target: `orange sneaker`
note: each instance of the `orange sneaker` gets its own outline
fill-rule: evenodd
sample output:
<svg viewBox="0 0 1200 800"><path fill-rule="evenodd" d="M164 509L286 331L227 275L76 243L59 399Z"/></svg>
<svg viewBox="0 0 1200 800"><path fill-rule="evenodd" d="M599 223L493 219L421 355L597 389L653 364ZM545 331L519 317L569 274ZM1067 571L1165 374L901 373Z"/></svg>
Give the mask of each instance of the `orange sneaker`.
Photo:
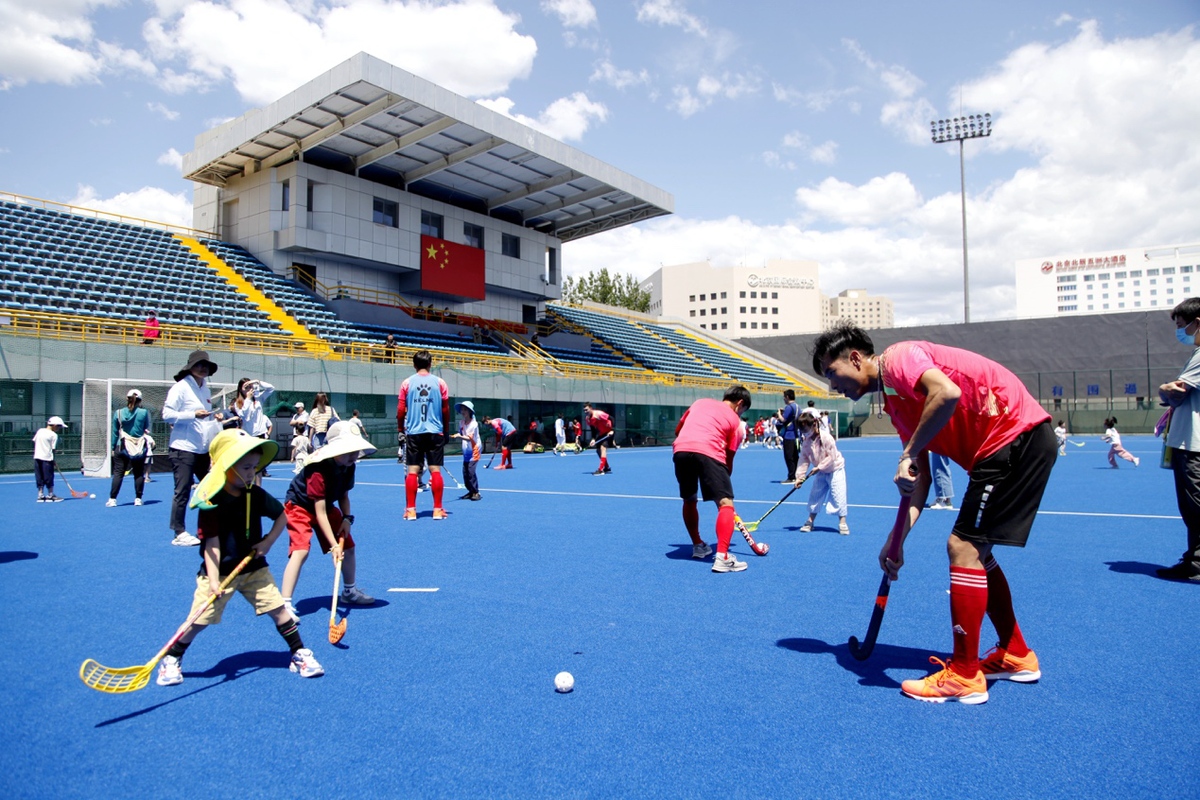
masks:
<svg viewBox="0 0 1200 800"><path fill-rule="evenodd" d="M417 512L415 508L406 508L403 517L405 521L417 519Z"/></svg>
<svg viewBox="0 0 1200 800"><path fill-rule="evenodd" d="M1026 656L1016 657L997 644L980 662L980 667L986 680L1007 680L1022 683L1028 683L1037 682L1041 676L1038 659L1035 653L1031 649Z"/></svg>
<svg viewBox="0 0 1200 800"><path fill-rule="evenodd" d="M909 697L928 702L942 703L948 701L960 702L966 704L980 704L988 701L987 682L981 669L973 676L963 676L954 671L950 664L931 656L929 662L941 665L942 669L922 679L904 681L901 687L903 694Z"/></svg>
<svg viewBox="0 0 1200 800"><path fill-rule="evenodd" d="M444 509L440 508L433 509L432 520L443 520L447 518L447 513Z"/></svg>

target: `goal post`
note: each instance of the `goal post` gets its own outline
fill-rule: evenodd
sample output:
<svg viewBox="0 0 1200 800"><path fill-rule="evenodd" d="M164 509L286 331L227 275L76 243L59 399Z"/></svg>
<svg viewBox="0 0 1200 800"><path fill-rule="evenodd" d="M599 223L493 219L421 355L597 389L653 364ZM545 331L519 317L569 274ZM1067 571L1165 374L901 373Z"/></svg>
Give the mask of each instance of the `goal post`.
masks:
<svg viewBox="0 0 1200 800"><path fill-rule="evenodd" d="M142 406L150 413L151 421L150 433L155 442L152 455L166 457L170 430L162 419L161 412L170 388L174 385L173 381L114 379L90 379L83 382L81 446L82 473L91 477L111 477L111 448L112 422L116 411L126 407L128 391L138 389L142 395ZM226 406L236 387L232 384L209 382L214 409Z"/></svg>

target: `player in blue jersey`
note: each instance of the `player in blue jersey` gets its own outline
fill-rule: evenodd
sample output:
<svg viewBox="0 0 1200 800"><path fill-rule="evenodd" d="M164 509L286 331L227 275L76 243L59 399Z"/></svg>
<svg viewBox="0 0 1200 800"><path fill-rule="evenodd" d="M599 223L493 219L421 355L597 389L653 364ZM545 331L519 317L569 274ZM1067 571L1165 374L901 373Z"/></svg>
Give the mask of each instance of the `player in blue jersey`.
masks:
<svg viewBox="0 0 1200 800"><path fill-rule="evenodd" d="M440 520L447 518L442 503L444 483L441 473L446 439L445 427L450 415L448 385L440 378L429 373L433 358L427 350L419 350L413 356L413 364L417 372L402 382L398 395L397 430L406 437L406 460L407 464L405 521L417 519L416 504L420 469L427 464L431 472L430 481L434 504L433 519Z"/></svg>

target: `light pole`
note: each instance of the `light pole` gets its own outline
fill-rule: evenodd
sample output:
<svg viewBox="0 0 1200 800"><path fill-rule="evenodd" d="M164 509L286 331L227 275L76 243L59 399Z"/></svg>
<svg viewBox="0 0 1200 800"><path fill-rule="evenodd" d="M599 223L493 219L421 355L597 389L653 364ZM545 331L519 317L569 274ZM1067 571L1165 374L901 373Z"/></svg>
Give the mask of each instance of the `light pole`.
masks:
<svg viewBox="0 0 1200 800"><path fill-rule="evenodd" d="M943 143L951 141L958 141L960 148L960 169L963 241L964 322L970 323L969 282L965 193L965 178L964 143L965 139L986 137L991 135L991 113L939 120L931 123L931 134L933 143Z"/></svg>

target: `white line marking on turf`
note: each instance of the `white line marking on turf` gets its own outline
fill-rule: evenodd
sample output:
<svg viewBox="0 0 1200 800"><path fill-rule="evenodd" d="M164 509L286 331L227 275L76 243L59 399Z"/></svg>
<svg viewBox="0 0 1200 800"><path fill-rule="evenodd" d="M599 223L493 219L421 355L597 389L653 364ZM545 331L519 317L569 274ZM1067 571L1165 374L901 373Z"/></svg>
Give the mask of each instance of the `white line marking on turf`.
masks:
<svg viewBox="0 0 1200 800"><path fill-rule="evenodd" d="M439 591L439 588L389 588L387 592L408 593L430 593Z"/></svg>

